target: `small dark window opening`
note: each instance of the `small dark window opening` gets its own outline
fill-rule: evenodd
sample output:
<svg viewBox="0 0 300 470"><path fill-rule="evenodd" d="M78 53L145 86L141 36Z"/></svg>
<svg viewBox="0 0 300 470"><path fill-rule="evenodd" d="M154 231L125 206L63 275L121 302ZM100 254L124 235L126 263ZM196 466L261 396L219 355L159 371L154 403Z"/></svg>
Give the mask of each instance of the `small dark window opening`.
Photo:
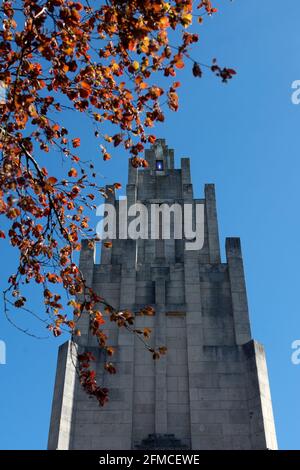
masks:
<svg viewBox="0 0 300 470"><path fill-rule="evenodd" d="M164 167L163 162L163 160L156 160L156 170L159 171L163 171Z"/></svg>

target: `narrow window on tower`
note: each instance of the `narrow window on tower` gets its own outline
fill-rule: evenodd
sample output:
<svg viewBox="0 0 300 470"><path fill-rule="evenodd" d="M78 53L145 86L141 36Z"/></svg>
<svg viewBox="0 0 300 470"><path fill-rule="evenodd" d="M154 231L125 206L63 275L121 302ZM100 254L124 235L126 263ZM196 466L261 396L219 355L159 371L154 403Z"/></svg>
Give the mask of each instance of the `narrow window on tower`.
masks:
<svg viewBox="0 0 300 470"><path fill-rule="evenodd" d="M163 171L164 167L163 162L163 160L156 160L156 170L159 171Z"/></svg>

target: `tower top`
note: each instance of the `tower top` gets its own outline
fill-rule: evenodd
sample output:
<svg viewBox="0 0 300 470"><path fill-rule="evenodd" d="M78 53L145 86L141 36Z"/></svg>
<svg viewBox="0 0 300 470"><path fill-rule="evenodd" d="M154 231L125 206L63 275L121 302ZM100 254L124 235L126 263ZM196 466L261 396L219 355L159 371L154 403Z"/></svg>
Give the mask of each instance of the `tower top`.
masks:
<svg viewBox="0 0 300 470"><path fill-rule="evenodd" d="M168 170L174 169L174 150L168 148L167 144L165 139L157 139L154 144L152 144L151 148L145 151L145 157L149 164L149 168L153 171L157 171L157 174L167 174Z"/></svg>

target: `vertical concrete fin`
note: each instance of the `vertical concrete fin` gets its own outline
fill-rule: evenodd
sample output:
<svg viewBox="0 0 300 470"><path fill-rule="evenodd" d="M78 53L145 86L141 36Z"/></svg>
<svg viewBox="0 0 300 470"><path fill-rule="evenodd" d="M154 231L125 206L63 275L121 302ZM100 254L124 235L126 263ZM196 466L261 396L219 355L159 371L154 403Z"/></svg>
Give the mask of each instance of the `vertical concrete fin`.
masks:
<svg viewBox="0 0 300 470"><path fill-rule="evenodd" d="M107 198L105 201L105 205L110 205L115 207L116 209L116 199L115 190L114 186L110 185L106 185L106 190ZM101 247L101 264L106 264L106 265L111 263L113 248L107 248L102 242ZM114 223L116 229L117 223L117 221L115 217ZM106 242L113 241L107 238L108 239L105 240Z"/></svg>
<svg viewBox="0 0 300 470"><path fill-rule="evenodd" d="M166 294L166 283L164 279L160 278L157 278L155 282L155 303L159 305L163 305L165 304Z"/></svg>
<svg viewBox="0 0 300 470"><path fill-rule="evenodd" d="M191 449L198 449L198 437L194 431L195 425L198 425L199 403L199 398L197 393L195 396L195 381L198 374L197 365L202 360L204 339L203 334L203 321L202 300L200 285L200 281L199 266L197 258L189 258L186 251L184 261L184 287L186 303L186 337L187 359L187 371L189 402L189 421L190 427Z"/></svg>
<svg viewBox="0 0 300 470"><path fill-rule="evenodd" d="M128 162L128 184L131 185L131 184L136 185L137 183L138 173L138 169L132 166L131 161L131 159L129 159Z"/></svg>
<svg viewBox="0 0 300 470"><path fill-rule="evenodd" d="M123 265L130 265L134 270L137 260L137 241L129 238L125 241L126 249L123 249L122 260ZM127 204L128 212L130 207L137 203L137 197L138 177L138 173L136 173L136 178L135 183L127 184L126 188ZM129 217L127 214L127 225L128 227L131 221L135 217Z"/></svg>
<svg viewBox="0 0 300 470"><path fill-rule="evenodd" d="M226 253L231 290L233 312L236 344L241 345L250 341L251 337L250 325L249 318L247 297L242 256L240 238L226 238Z"/></svg>
<svg viewBox="0 0 300 470"><path fill-rule="evenodd" d="M129 176L128 183L126 187L126 192L128 208L137 202L137 197L138 177L138 170L135 168L133 168L129 159Z"/></svg>
<svg viewBox="0 0 300 470"><path fill-rule="evenodd" d="M72 348L71 341L67 341L59 347L53 400L48 443L48 449L67 450L70 448L72 427L72 420L74 393L76 374L75 364L76 362L76 356Z"/></svg>
<svg viewBox="0 0 300 470"><path fill-rule="evenodd" d="M155 433L160 434L164 434L168 432L167 415L167 363L165 357L161 357L158 361L155 361ZM154 279L155 287L155 304L157 305L155 315L155 336L156 348L166 345L166 316L164 307L166 303L166 283L169 278L169 269L152 268L152 278Z"/></svg>
<svg viewBox="0 0 300 470"><path fill-rule="evenodd" d="M83 274L87 282L90 286L92 284L93 268L94 268L96 252L95 245L91 244L91 240L85 239L81 241L81 248L79 262L79 267Z"/></svg>
<svg viewBox="0 0 300 470"><path fill-rule="evenodd" d="M190 164L190 159L188 158L181 158L181 164L182 180L182 184L191 184Z"/></svg>
<svg viewBox="0 0 300 470"><path fill-rule="evenodd" d="M218 226L216 205L215 188L214 184L205 184L205 201L206 215L206 219L208 234L209 253L210 261L213 264L221 262L219 236Z"/></svg>
<svg viewBox="0 0 300 470"><path fill-rule="evenodd" d="M174 150L172 149L168 149L167 154L167 164L169 169L174 169Z"/></svg>
<svg viewBox="0 0 300 470"><path fill-rule="evenodd" d="M155 156L153 148L153 146L150 147L152 148L145 150L145 159L147 160L150 170L153 170L155 167ZM128 183L130 183L130 180L128 180Z"/></svg>
<svg viewBox="0 0 300 470"><path fill-rule="evenodd" d="M166 434L168 431L168 422L167 383L167 358L163 356L155 362L155 433L160 434ZM155 339L157 348L166 344L166 314L162 311L157 311L156 314Z"/></svg>
<svg viewBox="0 0 300 470"><path fill-rule="evenodd" d="M95 244L93 244L91 240L83 239L85 240L81 240L81 249L79 263L79 268L81 271L85 280L86 286L92 288L93 284L94 271L96 252ZM89 332L89 317L85 312L80 317L76 319L76 327L81 331L81 336L79 342L83 344L87 340ZM79 301L83 301L83 294L79 294L77 297Z"/></svg>
<svg viewBox="0 0 300 470"><path fill-rule="evenodd" d="M264 449L277 450L277 443L270 390L264 347L254 340L252 340L243 346L243 350L246 363L246 388L248 400L248 405L250 420L250 438L253 449Z"/></svg>
<svg viewBox="0 0 300 470"><path fill-rule="evenodd" d="M128 414L126 426L129 429L123 437L126 448L132 448L133 444L133 423L134 377L134 365L133 361L134 355L134 334L124 328L118 328L118 343L119 359L118 363L119 373L127 369L127 374L124 373L123 377L124 383L124 389L126 389L126 410ZM133 311L133 307L135 303L136 287L136 273L132 266L127 266L124 264L121 271L120 298L120 310L125 309ZM135 245L135 240L129 240L129 242L133 242Z"/></svg>
<svg viewBox="0 0 300 470"><path fill-rule="evenodd" d="M190 202L193 198L193 187L191 183L190 164L190 159L188 158L181 158L181 171L182 191L182 196L184 200L190 200Z"/></svg>

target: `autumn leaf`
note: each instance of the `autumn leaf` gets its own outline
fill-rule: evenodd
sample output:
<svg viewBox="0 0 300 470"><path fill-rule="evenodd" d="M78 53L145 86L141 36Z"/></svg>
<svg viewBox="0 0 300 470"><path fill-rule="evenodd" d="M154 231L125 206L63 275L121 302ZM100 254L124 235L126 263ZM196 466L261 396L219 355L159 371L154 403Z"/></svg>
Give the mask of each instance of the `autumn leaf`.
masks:
<svg viewBox="0 0 300 470"><path fill-rule="evenodd" d="M52 331L54 336L57 337L61 335L62 333L62 332L61 328L57 327L54 327Z"/></svg>
<svg viewBox="0 0 300 470"><path fill-rule="evenodd" d="M54 273L47 273L47 276L46 276L49 282L53 283L57 283L61 282L61 280L60 276L59 276Z"/></svg>
<svg viewBox="0 0 300 470"><path fill-rule="evenodd" d="M180 69L184 68L185 65L183 60L180 58L178 58L175 62L174 64L176 68Z"/></svg>
<svg viewBox="0 0 300 470"><path fill-rule="evenodd" d="M68 173L68 176L71 177L77 177L77 170L73 168L71 168Z"/></svg>
<svg viewBox="0 0 300 470"><path fill-rule="evenodd" d="M192 71L194 76L196 77L200 77L202 76L202 72L200 67L198 63L194 62L193 68Z"/></svg>
<svg viewBox="0 0 300 470"><path fill-rule="evenodd" d="M191 13L187 13L183 15L182 14L181 21L184 27L188 27L192 22L192 19L193 17Z"/></svg>
<svg viewBox="0 0 300 470"><path fill-rule="evenodd" d="M133 60L132 66L134 71L135 71L139 70L139 66L140 68L139 62L135 60L134 62Z"/></svg>
<svg viewBox="0 0 300 470"><path fill-rule="evenodd" d="M14 302L15 307L19 308L23 307L26 301L26 298L24 297L20 297L19 299Z"/></svg>
<svg viewBox="0 0 300 470"><path fill-rule="evenodd" d="M57 182L58 181L57 178L53 177L49 177L47 180L47 183L50 185L55 185Z"/></svg>
<svg viewBox="0 0 300 470"><path fill-rule="evenodd" d="M112 139L114 143L115 148L116 147L122 142L123 138L122 134L117 134L113 136Z"/></svg>
<svg viewBox="0 0 300 470"><path fill-rule="evenodd" d="M76 148L80 146L80 138L74 138L72 141L72 145L75 149Z"/></svg>
<svg viewBox="0 0 300 470"><path fill-rule="evenodd" d="M177 92L169 91L168 94L168 104L169 108L173 111L177 111L179 106L178 101L178 95L175 93Z"/></svg>
<svg viewBox="0 0 300 470"><path fill-rule="evenodd" d="M153 307L151 306L148 306L144 307L144 308L140 310L140 314L142 315L151 316L155 315L155 311Z"/></svg>
<svg viewBox="0 0 300 470"><path fill-rule="evenodd" d="M156 136L152 135L149 135L148 138L148 142L152 144L155 143L156 139Z"/></svg>
<svg viewBox="0 0 300 470"><path fill-rule="evenodd" d="M143 335L145 338L149 338L151 333L151 329L149 328L144 328L143 331Z"/></svg>
<svg viewBox="0 0 300 470"><path fill-rule="evenodd" d="M116 374L117 371L116 370L115 366L111 363L106 363L104 366L105 370L111 374Z"/></svg>
<svg viewBox="0 0 300 470"><path fill-rule="evenodd" d="M101 325L105 324L105 319L103 317L102 313L99 311L95 311L93 315L94 315L94 320L93 318L94 325L94 327L96 323L97 325L97 327Z"/></svg>
<svg viewBox="0 0 300 470"><path fill-rule="evenodd" d="M114 354L115 350L113 347L106 347L106 351L109 356L112 356Z"/></svg>
<svg viewBox="0 0 300 470"><path fill-rule="evenodd" d="M163 346L162 346L160 347L159 348L159 353L163 355L164 353L165 355L167 351L167 347Z"/></svg>

